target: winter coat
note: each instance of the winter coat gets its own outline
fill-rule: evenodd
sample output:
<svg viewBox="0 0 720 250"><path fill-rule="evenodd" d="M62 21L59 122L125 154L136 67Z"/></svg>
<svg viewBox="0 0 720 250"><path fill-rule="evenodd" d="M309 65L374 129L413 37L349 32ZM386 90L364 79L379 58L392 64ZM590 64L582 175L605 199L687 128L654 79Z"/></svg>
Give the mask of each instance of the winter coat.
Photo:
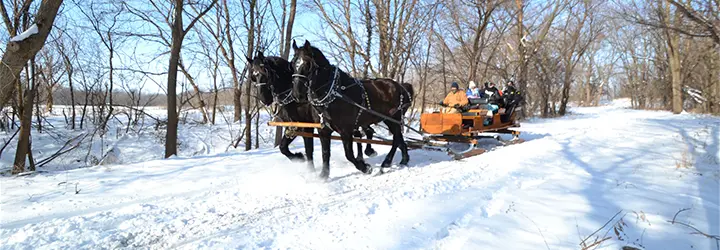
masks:
<svg viewBox="0 0 720 250"><path fill-rule="evenodd" d="M484 93L482 91L481 93L479 89L468 89L466 92L466 96L469 98L482 98Z"/></svg>
<svg viewBox="0 0 720 250"><path fill-rule="evenodd" d="M506 88L502 91L506 94L504 95L512 95L516 94L517 91L515 87L511 86L506 86Z"/></svg>
<svg viewBox="0 0 720 250"><path fill-rule="evenodd" d="M503 107L504 102L503 104L502 96L499 90L495 87L490 87L485 89L485 93L488 99L488 103L493 104L500 105L498 106Z"/></svg>
<svg viewBox="0 0 720 250"><path fill-rule="evenodd" d="M443 99L443 104L444 104L451 107L457 104L460 106L464 106L468 104L469 102L466 93L458 90L454 93L452 92L448 93L444 100Z"/></svg>

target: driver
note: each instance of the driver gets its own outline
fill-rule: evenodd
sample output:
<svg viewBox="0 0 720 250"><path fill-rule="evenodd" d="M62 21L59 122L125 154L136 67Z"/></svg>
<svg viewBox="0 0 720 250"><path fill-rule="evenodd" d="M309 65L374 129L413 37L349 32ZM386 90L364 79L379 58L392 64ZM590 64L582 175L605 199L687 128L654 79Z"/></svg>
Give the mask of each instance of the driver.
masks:
<svg viewBox="0 0 720 250"><path fill-rule="evenodd" d="M443 113L459 113L458 108L465 106L469 103L467 96L465 92L459 90L459 86L457 82L452 82L450 91L442 102L439 104L447 107L443 109Z"/></svg>

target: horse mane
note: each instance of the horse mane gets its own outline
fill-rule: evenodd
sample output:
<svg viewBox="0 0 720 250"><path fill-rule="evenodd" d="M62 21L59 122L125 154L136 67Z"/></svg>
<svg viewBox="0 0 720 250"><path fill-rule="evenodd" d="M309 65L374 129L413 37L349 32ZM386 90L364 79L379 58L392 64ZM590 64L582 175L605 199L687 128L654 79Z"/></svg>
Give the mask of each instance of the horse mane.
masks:
<svg viewBox="0 0 720 250"><path fill-rule="evenodd" d="M325 66L329 66L331 65L329 61L320 50L313 46L309 47L311 48L313 54L313 58L318 66L324 67Z"/></svg>
<svg viewBox="0 0 720 250"><path fill-rule="evenodd" d="M266 58L265 56L263 63L270 66L273 70L280 71L277 73L289 74L290 76L293 72L291 66L291 65L288 61L283 58L275 56L267 56Z"/></svg>

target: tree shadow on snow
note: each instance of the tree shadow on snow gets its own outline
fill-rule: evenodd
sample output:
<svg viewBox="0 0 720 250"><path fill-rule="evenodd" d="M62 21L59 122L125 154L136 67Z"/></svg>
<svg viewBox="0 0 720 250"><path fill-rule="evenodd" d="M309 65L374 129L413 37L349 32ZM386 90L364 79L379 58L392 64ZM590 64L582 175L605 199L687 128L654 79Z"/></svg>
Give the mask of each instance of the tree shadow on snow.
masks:
<svg viewBox="0 0 720 250"><path fill-rule="evenodd" d="M644 187L639 187L632 185L633 178L640 178L643 166L654 159L670 157L664 152L659 152L652 147L652 142L639 141L649 146L629 147L614 145L604 141L596 140L570 141L559 141L562 148L562 153L565 158L581 168L590 175L590 179L582 191L594 212L590 216L595 217L596 224L602 225L622 208L624 213L629 212L634 217L632 210L620 201L622 198L615 200L607 194L611 189L622 188L618 181L627 182L625 188L629 189L627 185L631 185L632 190L627 191L627 195L636 195L653 191ZM707 181L707 178L699 178L698 188L707 220L708 234L718 235L720 218L717 210L719 194L719 188L716 176L713 181ZM680 122L670 125L667 120L660 120L646 119L672 134L679 133L683 138L691 154L695 154L695 149L706 143L689 136L685 126L698 126L698 122ZM720 136L718 126L713 126L710 132L711 142L705 146L707 152L704 157L695 157L694 166L706 166L714 167L714 171L719 171L717 155ZM670 239L655 239L663 241L672 241L674 245L693 246L698 239L688 231L687 235L678 235ZM597 148L597 151L585 152L575 152L575 148ZM652 137L646 130L635 136ZM611 150L622 154L606 154L601 150ZM641 238L642 234L638 232L634 232L631 237ZM625 239L624 243L632 243L635 239ZM664 218L672 217L672 214L662 214ZM645 235L645 245L648 244L648 235ZM691 198L686 197L688 204L692 203ZM655 242L649 244L658 245L663 243ZM707 159L708 163L700 162ZM706 200L709 196L713 200ZM709 245L715 245L714 241Z"/></svg>
<svg viewBox="0 0 720 250"><path fill-rule="evenodd" d="M670 122L664 120L648 119L648 121L680 135L686 148L680 163L680 166L691 164L690 168L697 171L698 179L698 196L704 210L707 222L708 229L707 233L711 235L720 235L720 211L717 206L720 206L720 158L717 156L720 151L720 127L716 118L709 118L710 122L703 122L701 117L699 121L694 119L690 120L677 120ZM701 131L706 131L709 136L706 137L696 132L693 137L687 129L693 127ZM698 149L704 150L704 153L697 152ZM714 239L710 245L715 245ZM708 123L712 125L702 126ZM704 138L704 140L698 138Z"/></svg>

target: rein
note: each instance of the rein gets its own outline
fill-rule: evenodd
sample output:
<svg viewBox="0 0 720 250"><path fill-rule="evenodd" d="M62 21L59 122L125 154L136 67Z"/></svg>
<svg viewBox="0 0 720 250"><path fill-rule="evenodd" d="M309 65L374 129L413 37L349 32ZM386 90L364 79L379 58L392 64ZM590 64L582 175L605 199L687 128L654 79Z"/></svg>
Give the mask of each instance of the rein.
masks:
<svg viewBox="0 0 720 250"><path fill-rule="evenodd" d="M278 94L275 93L273 84L270 84L270 91L273 98L273 102L280 106L284 106L294 101L297 101L295 97L291 94L292 88L290 88ZM270 70L263 64L261 64L265 72L266 77L270 79L272 75L272 82L276 82L277 78L277 74L271 68ZM261 87L268 84L268 82L260 82L257 78L254 85L257 87ZM274 74L270 74L269 71L273 71ZM280 96L285 95L284 98ZM292 75L295 76L295 74Z"/></svg>

